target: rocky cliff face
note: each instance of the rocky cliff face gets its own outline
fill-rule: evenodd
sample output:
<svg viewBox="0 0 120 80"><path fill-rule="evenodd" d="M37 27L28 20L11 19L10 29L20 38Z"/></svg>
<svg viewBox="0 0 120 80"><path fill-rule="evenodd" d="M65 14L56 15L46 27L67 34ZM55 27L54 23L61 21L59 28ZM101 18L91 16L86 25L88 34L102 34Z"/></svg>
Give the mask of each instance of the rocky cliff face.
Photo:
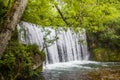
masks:
<svg viewBox="0 0 120 80"><path fill-rule="evenodd" d="M35 54L35 56L34 54L32 58L33 62L33 67L32 65L33 70L40 68L42 71L43 65L43 63L42 56L38 54Z"/></svg>

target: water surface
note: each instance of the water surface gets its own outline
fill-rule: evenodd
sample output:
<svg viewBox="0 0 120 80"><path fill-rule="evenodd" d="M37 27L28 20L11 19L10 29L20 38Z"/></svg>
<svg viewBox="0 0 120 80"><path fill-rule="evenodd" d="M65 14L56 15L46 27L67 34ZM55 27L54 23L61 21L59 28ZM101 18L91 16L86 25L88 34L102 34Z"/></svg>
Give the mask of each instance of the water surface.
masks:
<svg viewBox="0 0 120 80"><path fill-rule="evenodd" d="M87 61L75 61L71 62L61 63L51 64L44 66L44 69L42 73L41 73L43 77L43 78L42 80L91 80L87 77L86 73L97 70L101 69L106 68L117 66L120 66L120 63L118 62L103 62ZM42 79L38 79L40 80Z"/></svg>

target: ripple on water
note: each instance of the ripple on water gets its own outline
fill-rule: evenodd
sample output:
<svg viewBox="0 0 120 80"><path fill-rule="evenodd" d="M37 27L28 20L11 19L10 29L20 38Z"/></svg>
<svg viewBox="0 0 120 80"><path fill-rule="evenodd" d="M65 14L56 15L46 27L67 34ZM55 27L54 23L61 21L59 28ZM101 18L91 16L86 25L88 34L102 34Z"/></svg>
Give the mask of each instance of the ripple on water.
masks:
<svg viewBox="0 0 120 80"><path fill-rule="evenodd" d="M92 72L99 71L101 70L99 69L103 69L104 72L104 69L102 68L106 68L112 66L120 66L120 62L116 63L118 62L103 62L87 61L72 61L74 62L70 62L60 63L52 64L44 66L44 70L43 70L42 74L44 78L44 79L41 80L96 80L94 79L88 78L91 76L89 75L87 74L95 74Z"/></svg>

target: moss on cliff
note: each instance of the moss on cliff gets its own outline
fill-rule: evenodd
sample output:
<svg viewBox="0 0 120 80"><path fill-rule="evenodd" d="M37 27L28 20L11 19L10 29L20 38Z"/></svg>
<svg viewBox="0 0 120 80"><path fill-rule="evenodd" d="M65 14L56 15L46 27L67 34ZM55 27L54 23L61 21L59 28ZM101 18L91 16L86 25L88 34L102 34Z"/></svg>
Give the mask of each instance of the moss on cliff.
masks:
<svg viewBox="0 0 120 80"><path fill-rule="evenodd" d="M93 56L94 60L99 61L120 61L120 51L118 50L111 49L107 48L95 48L93 51Z"/></svg>

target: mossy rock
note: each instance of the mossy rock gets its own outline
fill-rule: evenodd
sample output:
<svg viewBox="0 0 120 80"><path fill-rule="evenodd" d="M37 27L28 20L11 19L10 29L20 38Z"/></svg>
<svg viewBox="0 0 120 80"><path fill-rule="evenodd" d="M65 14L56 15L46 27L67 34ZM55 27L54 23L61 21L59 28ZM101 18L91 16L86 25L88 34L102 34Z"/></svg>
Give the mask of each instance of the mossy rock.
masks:
<svg viewBox="0 0 120 80"><path fill-rule="evenodd" d="M7 48L6 49L6 50L3 57L2 58L1 60L0 58L0 80L2 80L3 77L4 79L5 80L18 80L22 78L24 78L21 80L23 80L37 74L42 71L43 64L42 66L44 59L45 61L45 53L40 51L38 46L36 45L26 45L22 44L17 41L10 41L10 42Z"/></svg>

